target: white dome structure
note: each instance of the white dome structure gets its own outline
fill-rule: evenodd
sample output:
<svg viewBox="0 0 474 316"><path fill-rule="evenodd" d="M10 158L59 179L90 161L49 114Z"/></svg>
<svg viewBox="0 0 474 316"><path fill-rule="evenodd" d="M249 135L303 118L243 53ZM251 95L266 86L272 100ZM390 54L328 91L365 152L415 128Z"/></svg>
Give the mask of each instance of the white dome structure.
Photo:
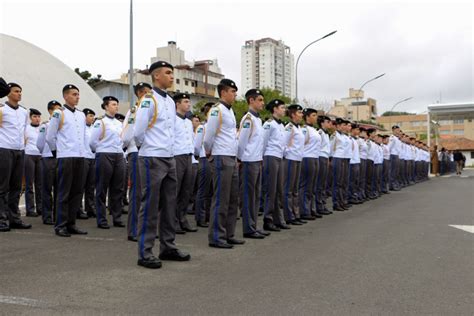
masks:
<svg viewBox="0 0 474 316"><path fill-rule="evenodd" d="M21 104L27 108L35 108L39 110L43 113L43 118L47 118L47 103L52 100L56 100L63 103L62 92L62 88L67 84L74 84L80 89L80 99L78 107L80 109L87 107L92 109L98 114L102 112L100 108L102 100L88 84L77 74L70 68L62 62L44 50L25 41L5 34L0 34L0 77L4 78L6 82L14 82L19 84L23 89ZM7 98L3 98L0 102L4 102Z"/></svg>

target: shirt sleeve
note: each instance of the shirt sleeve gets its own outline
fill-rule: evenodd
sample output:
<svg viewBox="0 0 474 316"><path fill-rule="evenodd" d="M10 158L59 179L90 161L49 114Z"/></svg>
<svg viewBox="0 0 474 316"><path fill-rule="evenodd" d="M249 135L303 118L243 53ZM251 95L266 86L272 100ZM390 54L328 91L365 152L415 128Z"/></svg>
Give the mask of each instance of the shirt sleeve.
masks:
<svg viewBox="0 0 474 316"><path fill-rule="evenodd" d="M272 130L271 123L267 121L263 125L263 153L265 153L266 147L267 149L269 139L271 134L271 128Z"/></svg>
<svg viewBox="0 0 474 316"><path fill-rule="evenodd" d="M133 133L136 145L139 147L143 144L145 138L145 134L149 123L153 116L155 110L155 106L157 106L154 101L151 97L144 97L141 102L136 114L135 121L135 125L133 131Z"/></svg>
<svg viewBox="0 0 474 316"><path fill-rule="evenodd" d="M55 151L56 149L57 134L59 130L59 126L61 119L62 115L64 115L61 110L55 110L52 116L47 129L46 136L46 141L51 151Z"/></svg>
<svg viewBox="0 0 474 316"><path fill-rule="evenodd" d="M201 125L197 127L194 137L194 156L199 156L202 146L205 130L203 126Z"/></svg>
<svg viewBox="0 0 474 316"><path fill-rule="evenodd" d="M46 139L46 124L42 124L40 127L37 140L36 142L36 146L40 152L41 153L43 153L44 148Z"/></svg>
<svg viewBox="0 0 474 316"><path fill-rule="evenodd" d="M217 130L219 126L219 110L218 108L214 108L210 110L210 113L208 117L208 121L206 125L206 129L204 137L204 147L206 154L211 154L212 152L212 145L213 145Z"/></svg>
<svg viewBox="0 0 474 316"><path fill-rule="evenodd" d="M100 137L102 133L102 124L103 124L102 120L96 120L92 128L91 134L89 142L90 147L92 151L92 152L96 152L97 147L100 141Z"/></svg>
<svg viewBox="0 0 474 316"><path fill-rule="evenodd" d="M252 122L251 118L246 118L241 121L240 125L238 141L238 149L237 156L240 160L241 159L243 155L249 139L251 132L252 126Z"/></svg>
<svg viewBox="0 0 474 316"><path fill-rule="evenodd" d="M134 119L131 115L131 111L129 110L123 122L122 127L122 132L121 136L122 136L123 145L125 148L129 146L131 141L133 140L134 132L134 126L135 124Z"/></svg>

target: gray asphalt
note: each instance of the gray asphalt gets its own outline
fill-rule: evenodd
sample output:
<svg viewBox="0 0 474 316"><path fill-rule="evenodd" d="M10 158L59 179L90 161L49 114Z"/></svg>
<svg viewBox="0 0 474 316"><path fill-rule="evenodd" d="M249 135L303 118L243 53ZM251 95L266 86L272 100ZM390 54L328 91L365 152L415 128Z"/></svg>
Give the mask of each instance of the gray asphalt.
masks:
<svg viewBox="0 0 474 316"><path fill-rule="evenodd" d="M350 211L334 214L286 232L274 233L264 240L247 240L247 244L231 250L208 249L205 230L177 237L177 243L181 249L191 252L192 260L186 263L165 262L161 270L147 270L136 266L136 244L125 241L125 229L97 230L93 220L80 221L79 226L90 231L87 237L58 238L53 235L51 227L42 225L39 219L25 219L34 225L33 230L0 233L0 315L25 314L45 315L68 314L94 314L223 315L262 315L374 315L474 315L474 234L454 228L448 225L474 225L474 170L467 170L464 177L440 177L354 207ZM241 237L240 221L238 230Z"/></svg>

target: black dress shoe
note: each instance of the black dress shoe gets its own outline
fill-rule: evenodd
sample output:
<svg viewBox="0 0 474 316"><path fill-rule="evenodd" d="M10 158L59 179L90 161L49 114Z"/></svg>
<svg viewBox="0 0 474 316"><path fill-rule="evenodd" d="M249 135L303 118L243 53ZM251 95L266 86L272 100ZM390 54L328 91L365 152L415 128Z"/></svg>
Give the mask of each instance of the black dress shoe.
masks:
<svg viewBox="0 0 474 316"><path fill-rule="evenodd" d="M327 211L325 210L322 211L318 213L324 215L329 215L333 213L328 210Z"/></svg>
<svg viewBox="0 0 474 316"><path fill-rule="evenodd" d="M40 215L35 212L29 212L31 213L26 213L26 217L37 217Z"/></svg>
<svg viewBox="0 0 474 316"><path fill-rule="evenodd" d="M120 222L114 222L113 225L115 227L125 227L126 225L124 223Z"/></svg>
<svg viewBox="0 0 474 316"><path fill-rule="evenodd" d="M121 213L124 214L128 214L128 210L124 209L122 209Z"/></svg>
<svg viewBox="0 0 474 316"><path fill-rule="evenodd" d="M253 233L249 233L242 235L245 237L243 238L258 239L263 239L266 237L256 232Z"/></svg>
<svg viewBox="0 0 474 316"><path fill-rule="evenodd" d="M228 240L227 238L227 243L231 245L241 245L245 244L245 241L244 240L240 240L233 238L229 238Z"/></svg>
<svg viewBox="0 0 474 316"><path fill-rule="evenodd" d="M333 211L338 211L342 212L346 210L340 207L335 207L334 206Z"/></svg>
<svg viewBox="0 0 474 316"><path fill-rule="evenodd" d="M197 228L185 227L182 229L186 232L197 232L198 230Z"/></svg>
<svg viewBox="0 0 474 316"><path fill-rule="evenodd" d="M273 231L277 232L281 231L280 228L279 228L272 223L266 223L263 225L263 229L266 231Z"/></svg>
<svg viewBox="0 0 474 316"><path fill-rule="evenodd" d="M227 243L219 242L217 243L209 243L209 246L214 248L227 249L232 249L233 247L233 245Z"/></svg>
<svg viewBox="0 0 474 316"><path fill-rule="evenodd" d="M257 234L258 233L261 235L266 236L266 237L271 235L271 233L264 230L263 231L261 230L257 230Z"/></svg>
<svg viewBox="0 0 474 316"><path fill-rule="evenodd" d="M276 227L284 230L288 230L292 228L288 225L284 223L280 224L277 224L275 225Z"/></svg>
<svg viewBox="0 0 474 316"><path fill-rule="evenodd" d="M302 215L301 218L303 220L307 220L312 221L316 219L316 216L308 215Z"/></svg>
<svg viewBox="0 0 474 316"><path fill-rule="evenodd" d="M137 265L142 266L146 268L153 269L157 269L161 268L162 264L160 260L158 258L151 256L153 257L151 257L147 259L139 259L137 263Z"/></svg>
<svg viewBox="0 0 474 316"><path fill-rule="evenodd" d="M7 232L11 230L9 226L5 225L1 225L0 228L0 232Z"/></svg>
<svg viewBox="0 0 474 316"><path fill-rule="evenodd" d="M300 226L304 224L300 222L295 219L296 220L287 221L287 225L288 224L296 226Z"/></svg>
<svg viewBox="0 0 474 316"><path fill-rule="evenodd" d="M95 212L87 212L87 216L90 218L96 218L97 217Z"/></svg>
<svg viewBox="0 0 474 316"><path fill-rule="evenodd" d="M53 220L49 219L45 220L43 222L44 225L54 225L54 224Z"/></svg>
<svg viewBox="0 0 474 316"><path fill-rule="evenodd" d="M110 229L110 226L106 223L102 223L104 224L98 224L97 227L101 229Z"/></svg>
<svg viewBox="0 0 474 316"><path fill-rule="evenodd" d="M209 227L209 224L208 224L204 222L197 222L197 226L200 227L206 228Z"/></svg>
<svg viewBox="0 0 474 316"><path fill-rule="evenodd" d="M186 231L180 228L178 228L177 230L176 228L175 234L179 234L182 235L186 234Z"/></svg>
<svg viewBox="0 0 474 316"><path fill-rule="evenodd" d="M31 229L32 227L32 225L31 224L27 224L21 221L19 222L11 222L9 226L11 230L12 229Z"/></svg>
<svg viewBox="0 0 474 316"><path fill-rule="evenodd" d="M137 242L137 237L133 236L128 236L128 241Z"/></svg>
<svg viewBox="0 0 474 316"><path fill-rule="evenodd" d="M89 234L87 232L80 229L77 227L73 226L68 228L67 227L67 231L72 235L85 235Z"/></svg>
<svg viewBox="0 0 474 316"><path fill-rule="evenodd" d="M300 222L298 223L304 224L309 223L307 221L300 218L296 218L295 221Z"/></svg>
<svg viewBox="0 0 474 316"><path fill-rule="evenodd" d="M348 210L350 209L345 205L341 205L340 208L342 208L342 209L347 211Z"/></svg>
<svg viewBox="0 0 474 316"><path fill-rule="evenodd" d="M76 217L78 219L85 220L89 218L86 213L81 212L77 214Z"/></svg>
<svg viewBox="0 0 474 316"><path fill-rule="evenodd" d="M55 234L58 236L63 237L71 237L71 235L66 228L61 228L63 229L55 230Z"/></svg>
<svg viewBox="0 0 474 316"><path fill-rule="evenodd" d="M189 261L191 258L190 254L183 252L177 249L173 249L173 250L166 251L162 253L159 255L159 259L163 260L176 261Z"/></svg>
<svg viewBox="0 0 474 316"><path fill-rule="evenodd" d="M315 214L314 213L314 217L317 218L322 218L323 216L324 215L318 212Z"/></svg>

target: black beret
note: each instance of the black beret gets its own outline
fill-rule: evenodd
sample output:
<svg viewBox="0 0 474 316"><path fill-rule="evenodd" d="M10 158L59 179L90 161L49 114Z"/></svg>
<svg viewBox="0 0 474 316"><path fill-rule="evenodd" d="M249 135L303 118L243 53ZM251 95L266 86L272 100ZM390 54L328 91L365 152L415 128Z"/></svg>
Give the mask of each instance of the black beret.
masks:
<svg viewBox="0 0 474 316"><path fill-rule="evenodd" d="M8 95L10 91L10 88L3 78L0 77L0 98L2 98Z"/></svg>
<svg viewBox="0 0 474 316"><path fill-rule="evenodd" d="M287 109L288 110L303 110L302 106L297 104L292 104L288 106Z"/></svg>
<svg viewBox="0 0 474 316"><path fill-rule="evenodd" d="M18 84L13 82L9 83L8 82L8 86L10 89L16 87L21 89L22 91L22 87Z"/></svg>
<svg viewBox="0 0 474 316"><path fill-rule="evenodd" d="M178 93L173 96L174 101L177 102L183 99L190 99L190 94L186 93Z"/></svg>
<svg viewBox="0 0 474 316"><path fill-rule="evenodd" d="M344 121L343 119L344 123L349 124L353 123L352 122L348 120L344 119Z"/></svg>
<svg viewBox="0 0 474 316"><path fill-rule="evenodd" d="M83 112L86 116L90 114L95 115L95 113L92 109L86 108L85 109L84 107Z"/></svg>
<svg viewBox="0 0 474 316"><path fill-rule="evenodd" d="M137 84L134 87L134 91L136 94L139 89L147 87L147 88L152 89L152 86L149 84L145 82L141 82Z"/></svg>
<svg viewBox="0 0 474 316"><path fill-rule="evenodd" d="M385 139L391 137L388 135L382 135L382 139L383 137Z"/></svg>
<svg viewBox="0 0 474 316"><path fill-rule="evenodd" d="M119 103L119 101L116 97L112 96L105 96L104 98L103 96L103 101L104 103L108 101L117 101L115 102Z"/></svg>
<svg viewBox="0 0 474 316"><path fill-rule="evenodd" d="M392 130L401 128L397 125L393 125L392 128Z"/></svg>
<svg viewBox="0 0 474 316"><path fill-rule="evenodd" d="M345 120L341 118L336 118L335 120L335 124L338 125L340 125L346 123L346 120Z"/></svg>
<svg viewBox="0 0 474 316"><path fill-rule="evenodd" d="M318 116L318 120L321 122L323 122L327 120L327 121L331 121L331 120L328 116L322 115L323 116Z"/></svg>
<svg viewBox="0 0 474 316"><path fill-rule="evenodd" d="M317 113L317 110L312 108L306 108L304 109L303 110L303 114L305 115L309 115L313 113Z"/></svg>
<svg viewBox="0 0 474 316"><path fill-rule="evenodd" d="M123 121L125 118L125 116L124 115L120 113L116 113L115 116L116 119L119 120Z"/></svg>
<svg viewBox="0 0 474 316"><path fill-rule="evenodd" d="M256 89L252 89L248 90L245 94L245 98L248 99L250 97L254 97L259 95L263 96L262 92L260 91L262 90Z"/></svg>
<svg viewBox="0 0 474 316"><path fill-rule="evenodd" d="M30 116L33 115L41 115L41 112L39 110L32 108L30 108Z"/></svg>
<svg viewBox="0 0 474 316"><path fill-rule="evenodd" d="M363 131L367 132L367 129L364 127L359 127L359 130L362 132Z"/></svg>
<svg viewBox="0 0 474 316"><path fill-rule="evenodd" d="M265 107L266 109L271 112L273 108L278 106L286 104L285 103L285 102L279 99L272 99Z"/></svg>
<svg viewBox="0 0 474 316"><path fill-rule="evenodd" d="M55 100L51 100L53 101L48 102L47 109L50 110L54 108L54 106L58 105L61 106L61 103Z"/></svg>
<svg viewBox="0 0 474 316"><path fill-rule="evenodd" d="M355 123L351 123L352 130L353 129L355 129L360 128L359 124Z"/></svg>
<svg viewBox="0 0 474 316"><path fill-rule="evenodd" d="M174 70L174 67L169 63L165 61L158 61L154 63L149 67L149 72L150 74L155 70L159 68L163 68L164 67L169 68L173 70Z"/></svg>
<svg viewBox="0 0 474 316"><path fill-rule="evenodd" d="M71 84L68 84L64 86L62 90L63 93L67 92L66 91L74 89L79 91L79 90L75 85Z"/></svg>
<svg viewBox="0 0 474 316"><path fill-rule="evenodd" d="M234 81L225 78L221 80L218 85L222 87L226 87L235 88L237 92L238 89Z"/></svg>
<svg viewBox="0 0 474 316"><path fill-rule="evenodd" d="M367 133L370 134L374 133L374 132L377 130L373 128L369 128L368 130L367 128Z"/></svg>

